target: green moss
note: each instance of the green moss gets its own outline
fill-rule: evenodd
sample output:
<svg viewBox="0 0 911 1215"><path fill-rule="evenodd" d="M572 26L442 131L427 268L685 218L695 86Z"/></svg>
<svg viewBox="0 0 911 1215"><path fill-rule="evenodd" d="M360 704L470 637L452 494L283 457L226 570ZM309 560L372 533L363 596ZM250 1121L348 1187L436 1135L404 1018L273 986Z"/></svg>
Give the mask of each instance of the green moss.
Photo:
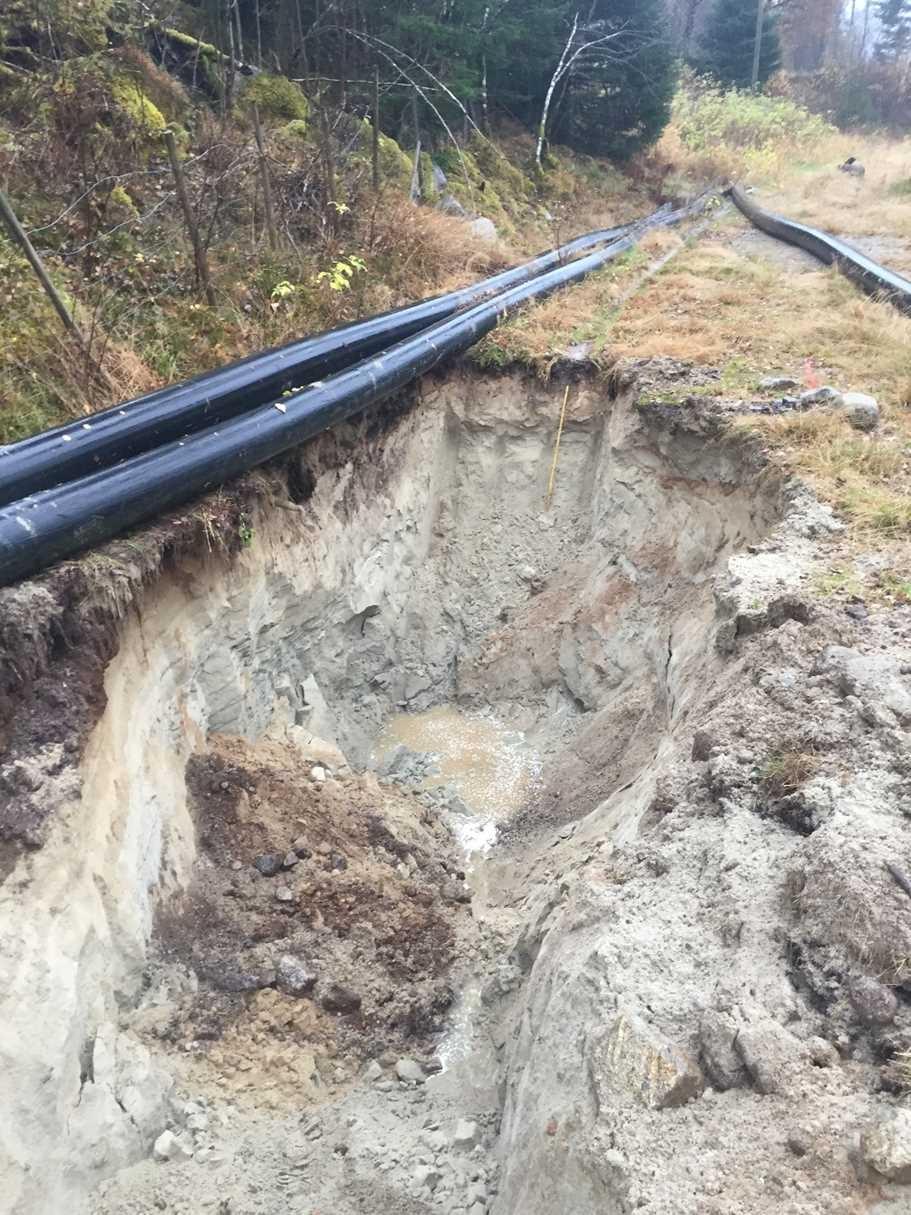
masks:
<svg viewBox="0 0 911 1215"><path fill-rule="evenodd" d="M396 184L407 190L410 186L413 170L413 161L394 139L381 133L379 137L379 155L381 179L392 184Z"/></svg>
<svg viewBox="0 0 911 1215"><path fill-rule="evenodd" d="M36 4L34 0L5 0L0 7L0 49L12 62L19 63L29 58L33 47L40 57L77 55L105 50L108 46L107 29L114 25L112 0L52 0L47 4Z"/></svg>
<svg viewBox="0 0 911 1215"><path fill-rule="evenodd" d="M128 116L136 130L145 136L159 136L169 126L161 111L132 77L119 75L112 80L111 89L112 97L124 113Z"/></svg>
<svg viewBox="0 0 911 1215"><path fill-rule="evenodd" d="M413 167L413 162L395 140L381 132L379 136L379 164L381 184L406 191L410 189ZM372 162L372 125L366 118L362 123L362 132L355 150L352 154L352 160L364 166L370 166Z"/></svg>
<svg viewBox="0 0 911 1215"><path fill-rule="evenodd" d="M171 27L163 27L162 31L169 40L191 51L193 55L209 58L219 62L225 57L213 44L207 43Z"/></svg>
<svg viewBox="0 0 911 1215"><path fill-rule="evenodd" d="M479 172L488 182L493 184L501 198L514 200L518 202L533 197L535 190L534 184L489 141L476 136L471 143L471 151Z"/></svg>
<svg viewBox="0 0 911 1215"><path fill-rule="evenodd" d="M256 105L263 116L305 122L309 116L309 102L298 86L284 76L262 73L249 80L243 91L242 100L245 105L251 106Z"/></svg>
<svg viewBox="0 0 911 1215"><path fill-rule="evenodd" d="M432 159L428 153L422 152L420 156L420 175L422 191L422 201L434 206L439 200L440 195L435 182Z"/></svg>
<svg viewBox="0 0 911 1215"><path fill-rule="evenodd" d="M468 212L490 218L505 236L514 234L518 226L536 218L535 208L531 200L534 195L534 184L518 169L508 163L487 141L476 139L468 149L445 148L435 155L435 160L447 175L447 189Z"/></svg>
<svg viewBox="0 0 911 1215"><path fill-rule="evenodd" d="M276 136L282 140L289 143L298 143L306 141L309 135L309 125L305 120L295 119L278 129Z"/></svg>
<svg viewBox="0 0 911 1215"><path fill-rule="evenodd" d="M108 196L108 203L112 207L124 218L135 217L138 213L135 203L129 194L123 186L116 184Z"/></svg>

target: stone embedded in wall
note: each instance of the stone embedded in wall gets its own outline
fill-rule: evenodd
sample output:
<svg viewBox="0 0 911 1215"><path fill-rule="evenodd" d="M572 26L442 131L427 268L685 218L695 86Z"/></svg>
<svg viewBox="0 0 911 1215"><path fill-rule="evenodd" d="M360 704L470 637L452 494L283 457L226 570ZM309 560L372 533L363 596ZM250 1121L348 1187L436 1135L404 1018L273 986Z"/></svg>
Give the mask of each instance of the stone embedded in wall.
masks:
<svg viewBox="0 0 911 1215"><path fill-rule="evenodd" d="M637 1103L653 1109L663 1109L683 1105L700 1095L706 1086L700 1067L689 1054L661 1037L654 1028L630 1014L621 1014L595 1038L589 1052L589 1067L600 1108L626 1103Z"/></svg>

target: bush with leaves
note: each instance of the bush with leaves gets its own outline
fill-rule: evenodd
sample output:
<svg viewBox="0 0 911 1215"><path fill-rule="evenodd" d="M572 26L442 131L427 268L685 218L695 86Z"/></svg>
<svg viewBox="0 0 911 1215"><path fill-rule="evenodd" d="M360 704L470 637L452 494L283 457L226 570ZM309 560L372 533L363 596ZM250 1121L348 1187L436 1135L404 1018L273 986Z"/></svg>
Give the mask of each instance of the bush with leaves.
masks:
<svg viewBox="0 0 911 1215"><path fill-rule="evenodd" d="M689 156L701 159L708 174L726 175L771 172L784 161L798 155L811 156L822 142L836 134L835 129L822 118L787 98L722 87L710 80L687 73L674 102L670 136L683 146L676 158L679 162Z"/></svg>

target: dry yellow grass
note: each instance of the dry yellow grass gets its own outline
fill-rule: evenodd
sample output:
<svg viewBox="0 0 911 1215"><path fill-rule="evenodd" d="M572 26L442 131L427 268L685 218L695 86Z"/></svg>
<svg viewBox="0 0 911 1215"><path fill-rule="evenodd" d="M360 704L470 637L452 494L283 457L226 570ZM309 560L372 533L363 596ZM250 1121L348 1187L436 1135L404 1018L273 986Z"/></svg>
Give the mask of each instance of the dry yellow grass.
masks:
<svg viewBox="0 0 911 1215"><path fill-rule="evenodd" d="M884 424L874 437L859 436L838 414L812 413L745 419L742 424L760 432L775 459L803 476L857 528L887 539L911 536L911 409L909 405L909 367L911 363L911 321L886 303L866 298L833 270L798 273L715 242L691 250L629 302L614 326L610 344L614 353L639 357L667 355L722 368L721 384L708 384L706 391L747 396L762 375L779 369L802 378L808 366L819 380L876 395L884 409Z"/></svg>
<svg viewBox="0 0 911 1215"><path fill-rule="evenodd" d="M823 268L799 273L755 255L742 253L717 239L688 250L628 301L610 333L610 348L618 354L639 357L666 355L724 367L736 363L726 387L747 387L760 375L776 369L802 373L809 358L822 376L835 378L845 387L874 392L891 403L900 401L908 389L911 342L911 321L885 303L865 297L835 271Z"/></svg>
<svg viewBox="0 0 911 1215"><path fill-rule="evenodd" d="M657 275L645 276L643 268L681 241L677 234L656 234L622 266L616 266L530 310L495 332L480 348L479 359L487 367L520 361L545 372L570 341L589 340L604 358L668 356L722 370L721 381L707 377L704 392L729 397L750 397L763 374L780 371L876 395L883 409L883 424L873 437L857 434L840 415L818 412L773 417L746 417L739 424L760 432L773 460L804 477L824 499L833 504L864 542L893 547L898 577L911 568L906 541L911 537L911 320L886 303L867 298L833 269L808 270L733 247L731 241L748 228L740 219L722 224L712 240L685 249Z"/></svg>
<svg viewBox="0 0 911 1215"><path fill-rule="evenodd" d="M553 364L571 343L590 342L592 356L598 358L608 345L613 320L641 283L665 260L683 249L684 243L678 232L667 229L656 229L646 234L637 247L575 287L558 292L542 303L531 306L487 337L476 350L474 356L481 366L493 367L516 363L529 365L546 378Z"/></svg>
<svg viewBox="0 0 911 1215"><path fill-rule="evenodd" d="M911 139L898 141L881 138L840 136L837 141L816 153L816 163L797 167L760 190L759 201L785 213L790 217L824 229L837 235L854 236L883 236L909 241L906 254L889 247L883 258L901 270L911 269ZM837 165L849 155L855 155L866 167L865 178L856 178L840 172Z"/></svg>
<svg viewBox="0 0 911 1215"><path fill-rule="evenodd" d="M811 413L766 419L753 424L765 440L775 461L800 473L824 499L832 503L852 526L855 537L899 543L894 554L901 577L907 577L911 566L907 541L911 538L911 412L904 406L889 411L881 431L871 438L854 433L837 413Z"/></svg>
<svg viewBox="0 0 911 1215"><path fill-rule="evenodd" d="M820 757L809 750L785 747L773 753L762 767L760 773L760 779L768 792L775 797L782 797L795 793L817 772L820 765Z"/></svg>

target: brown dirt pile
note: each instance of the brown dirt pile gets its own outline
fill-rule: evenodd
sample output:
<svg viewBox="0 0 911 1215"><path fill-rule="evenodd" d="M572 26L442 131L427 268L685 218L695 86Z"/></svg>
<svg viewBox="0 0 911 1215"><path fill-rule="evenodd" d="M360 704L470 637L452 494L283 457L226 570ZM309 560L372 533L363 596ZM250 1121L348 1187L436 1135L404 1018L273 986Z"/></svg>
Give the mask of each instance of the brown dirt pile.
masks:
<svg viewBox="0 0 911 1215"><path fill-rule="evenodd" d="M394 1052L427 1055L453 998L448 976L455 957L459 908L467 896L448 832L418 800L367 775L306 761L289 745L219 737L188 765L187 780L198 831L199 859L190 891L161 915L157 941L166 967L190 971L185 994L164 1010L146 1007L139 1020L158 1037L183 1044L196 1080L239 1092L249 1089L260 1104L264 1087L276 1095L327 1096L351 1077L364 1060Z"/></svg>

